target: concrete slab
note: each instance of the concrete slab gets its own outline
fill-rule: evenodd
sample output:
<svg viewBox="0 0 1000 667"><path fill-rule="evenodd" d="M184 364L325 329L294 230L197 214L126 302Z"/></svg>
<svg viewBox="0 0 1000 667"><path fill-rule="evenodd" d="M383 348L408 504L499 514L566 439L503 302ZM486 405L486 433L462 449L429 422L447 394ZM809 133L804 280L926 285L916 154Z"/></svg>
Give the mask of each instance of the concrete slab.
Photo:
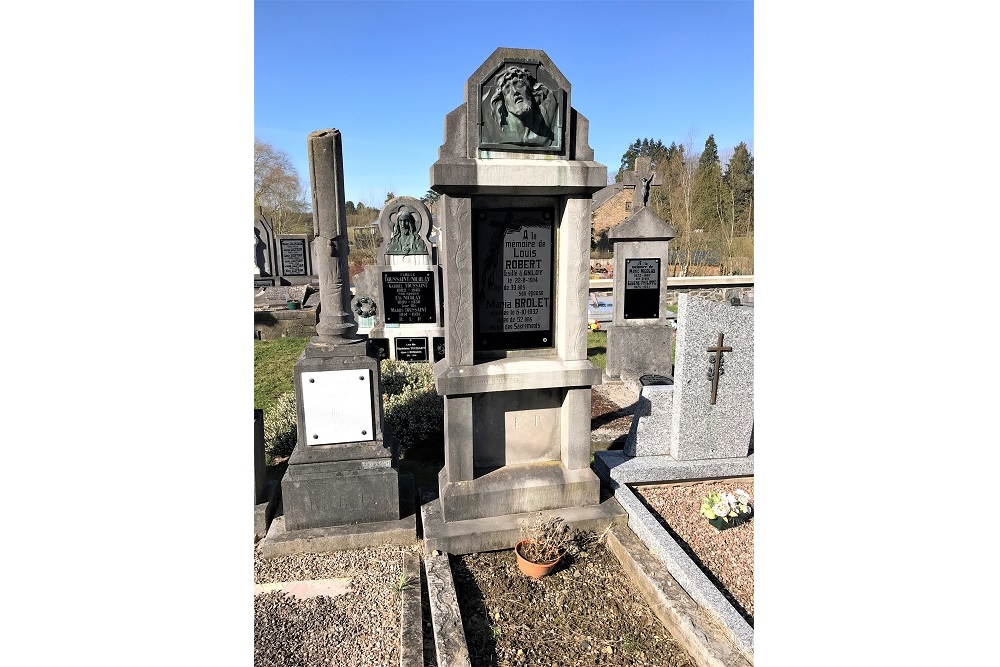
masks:
<svg viewBox="0 0 1000 667"><path fill-rule="evenodd" d="M268 584L255 584L254 589L254 595L280 590L299 599L306 599L321 596L333 597L346 594L353 579L352 577L342 577L311 580L303 580L267 583Z"/></svg>
<svg viewBox="0 0 1000 667"><path fill-rule="evenodd" d="M752 651L747 655L735 645L729 632L702 613L698 603L683 589L671 574L664 572L661 564L634 533L628 527L614 526L608 534L608 547L621 563L626 573L637 587L662 624L685 649L700 667L750 667L753 663Z"/></svg>
<svg viewBox="0 0 1000 667"><path fill-rule="evenodd" d="M403 575L406 580L401 593L400 642L400 667L424 667L423 629L422 606L421 600L422 592L421 563L419 554L407 551L404 555L403 566Z"/></svg>
<svg viewBox="0 0 1000 667"><path fill-rule="evenodd" d="M730 477L754 476L754 457L752 453L745 457L722 459L692 460L677 461L668 455L628 457L620 450L594 452L593 470L607 482L626 483L643 483L706 479L718 479Z"/></svg>

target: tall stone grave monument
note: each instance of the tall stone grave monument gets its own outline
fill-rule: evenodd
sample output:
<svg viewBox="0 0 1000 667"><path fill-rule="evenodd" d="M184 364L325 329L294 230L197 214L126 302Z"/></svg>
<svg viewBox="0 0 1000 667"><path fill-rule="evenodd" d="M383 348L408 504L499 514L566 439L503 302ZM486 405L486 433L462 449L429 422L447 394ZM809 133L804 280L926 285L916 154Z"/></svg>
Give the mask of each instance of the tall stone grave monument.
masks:
<svg viewBox="0 0 1000 667"><path fill-rule="evenodd" d="M437 361L443 356L444 332L442 319L441 278L435 248L427 237L431 230L431 213L421 201L410 197L395 197L384 205L379 217L379 229L382 240L374 266L367 266L356 282L355 295L352 306L358 317L372 317L372 327L369 334L372 345L378 348L386 358L412 362Z"/></svg>
<svg viewBox="0 0 1000 667"><path fill-rule="evenodd" d="M445 358L434 365L436 388L445 400L445 465L439 476L439 498L422 505L425 547L455 553L512 548L521 522L539 513L558 514L574 525L597 527L625 519L616 502L600 502L599 480L590 468L590 414L592 385L601 383L601 371L587 360L587 313L591 195L606 185L606 167L594 161L588 142L588 121L571 106L571 84L542 50L499 48L466 80L464 103L445 117L445 141L430 171L432 188L443 195L438 204L444 274Z"/></svg>
<svg viewBox="0 0 1000 667"><path fill-rule="evenodd" d="M623 451L595 453L595 468L618 482L642 482L744 476L753 474L753 412L754 400L753 307L729 301L713 301L683 293L678 296L677 358L673 385L642 387L630 432Z"/></svg>
<svg viewBox="0 0 1000 667"><path fill-rule="evenodd" d="M608 237L613 245L616 271L613 279L614 301L612 324L607 327L606 379L636 382L642 375L651 374L669 377L673 375L672 362L673 329L667 323L668 316L673 316L666 308L666 299L668 242L676 236L675 230L647 208L650 186L658 184L648 159L638 158L635 170L626 180L635 183L631 216L609 230Z"/></svg>
<svg viewBox="0 0 1000 667"><path fill-rule="evenodd" d="M268 554L283 553L295 543L309 542L309 549L360 547L367 544L397 543L415 540L415 516L412 512L412 481L402 492L394 453L383 433L383 418L378 360L366 354L365 338L356 335L357 326L350 308L351 296L348 280L348 252L341 133L332 129L310 133L308 145L320 289L317 335L310 340L294 368L298 439L282 482L283 522L273 521L263 551Z"/></svg>

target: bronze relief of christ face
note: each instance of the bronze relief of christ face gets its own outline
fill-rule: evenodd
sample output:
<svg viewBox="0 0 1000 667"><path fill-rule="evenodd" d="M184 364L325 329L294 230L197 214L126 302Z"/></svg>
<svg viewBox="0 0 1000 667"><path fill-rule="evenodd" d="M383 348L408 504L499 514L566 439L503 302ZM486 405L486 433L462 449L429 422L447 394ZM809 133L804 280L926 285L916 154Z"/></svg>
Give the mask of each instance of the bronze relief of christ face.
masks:
<svg viewBox="0 0 1000 667"><path fill-rule="evenodd" d="M531 68L529 64L505 64L482 87L480 114L482 120L480 133L480 148L505 150L555 152L562 151L562 135L563 93L551 80L551 85L539 79L545 71L540 67Z"/></svg>

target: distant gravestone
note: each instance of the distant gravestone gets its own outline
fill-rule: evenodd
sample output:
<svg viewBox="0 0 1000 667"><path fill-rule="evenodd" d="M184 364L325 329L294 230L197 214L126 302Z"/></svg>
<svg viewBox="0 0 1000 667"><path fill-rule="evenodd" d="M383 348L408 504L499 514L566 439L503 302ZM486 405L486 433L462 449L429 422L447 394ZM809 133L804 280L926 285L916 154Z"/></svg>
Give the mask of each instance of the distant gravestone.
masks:
<svg viewBox="0 0 1000 667"><path fill-rule="evenodd" d="M275 245L275 236L270 222L261 215L257 215L254 221L254 240L255 278L268 278L276 275Z"/></svg>
<svg viewBox="0 0 1000 667"><path fill-rule="evenodd" d="M279 268L282 276L308 276L313 275L312 264L312 253L310 252L308 236L304 234L298 235L286 235L278 235L279 259Z"/></svg>
<svg viewBox="0 0 1000 667"><path fill-rule="evenodd" d="M431 228L431 213L421 201L408 197L396 197L386 203L379 216L379 231L383 241L376 255L376 264L369 266L355 278L355 294L352 307L361 327L368 330L369 338L389 341L383 348L391 359L406 361L428 361L430 356L416 353L412 343L396 344L396 338L411 339L440 337L444 334L441 318L441 274L436 259L436 249L428 238Z"/></svg>
<svg viewBox="0 0 1000 667"><path fill-rule="evenodd" d="M671 353L673 346L673 329L667 322L674 316L667 308L667 258L669 241L676 236L675 230L653 213L650 208L643 206L631 214L629 218L610 229L608 236L613 245L615 266L619 267L613 278L614 299L612 322L607 328L606 376L610 380L637 382L639 377L650 374L669 376L673 373Z"/></svg>

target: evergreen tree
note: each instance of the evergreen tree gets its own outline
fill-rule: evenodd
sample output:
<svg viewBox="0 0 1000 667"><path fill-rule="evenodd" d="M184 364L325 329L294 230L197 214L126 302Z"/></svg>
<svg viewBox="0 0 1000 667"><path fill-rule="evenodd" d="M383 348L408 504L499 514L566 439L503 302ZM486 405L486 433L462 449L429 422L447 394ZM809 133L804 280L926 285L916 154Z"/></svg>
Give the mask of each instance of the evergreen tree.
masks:
<svg viewBox="0 0 1000 667"><path fill-rule="evenodd" d="M702 229L704 234L711 234L718 229L720 224L721 206L724 199L722 174L721 165L715 140L713 135L709 135L702 153L699 159L694 178L692 203L693 207L693 222L696 229Z"/></svg>
<svg viewBox="0 0 1000 667"><path fill-rule="evenodd" d="M753 231L753 208L754 186L753 159L745 142L741 142L734 150L734 154L726 168L724 180L730 191L733 205L733 212L736 223L744 230L748 237Z"/></svg>

